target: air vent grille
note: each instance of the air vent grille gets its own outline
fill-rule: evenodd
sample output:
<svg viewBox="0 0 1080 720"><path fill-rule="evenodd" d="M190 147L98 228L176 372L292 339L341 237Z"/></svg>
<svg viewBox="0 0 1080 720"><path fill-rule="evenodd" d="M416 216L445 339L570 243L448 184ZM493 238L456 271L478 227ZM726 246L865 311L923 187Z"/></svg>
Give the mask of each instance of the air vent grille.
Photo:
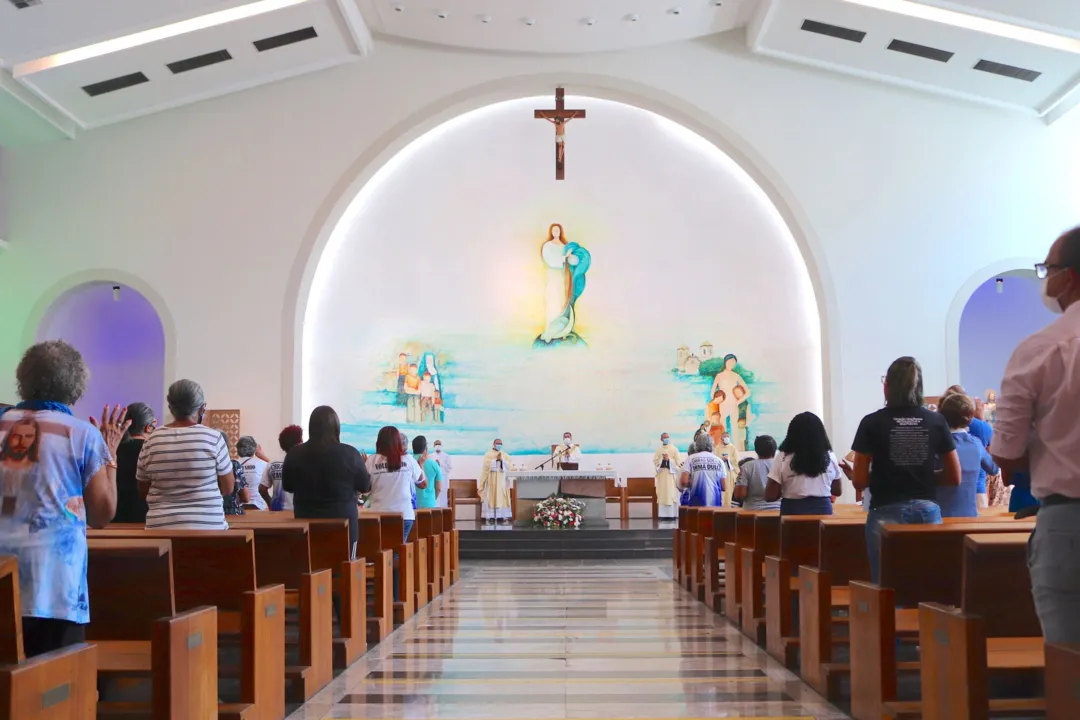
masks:
<svg viewBox="0 0 1080 720"><path fill-rule="evenodd" d="M227 61L232 59L231 54L225 49L213 52L166 64L167 66L174 74L186 72L208 66Z"/></svg>
<svg viewBox="0 0 1080 720"><path fill-rule="evenodd" d="M131 74L122 76L85 86L82 88L89 96L94 97L148 82L150 80L141 72L137 72Z"/></svg>
<svg viewBox="0 0 1080 720"><path fill-rule="evenodd" d="M1026 69L986 60L980 60L973 69L1010 78L1029 82L1033 82L1041 76L1041 72Z"/></svg>
<svg viewBox="0 0 1080 720"><path fill-rule="evenodd" d="M894 39L888 47L889 50L936 61L946 63L954 56L953 52L946 51L931 47Z"/></svg>
<svg viewBox="0 0 1080 720"><path fill-rule="evenodd" d="M314 27L308 27L279 35L255 41L253 43L257 51L261 52L319 37Z"/></svg>
<svg viewBox="0 0 1080 720"><path fill-rule="evenodd" d="M807 19L802 23L801 30L809 32L824 35L857 43L861 43L866 36L866 32L860 31Z"/></svg>
<svg viewBox="0 0 1080 720"><path fill-rule="evenodd" d="M42 0L8 0L15 8L20 10L29 8L34 6L38 6L42 4Z"/></svg>

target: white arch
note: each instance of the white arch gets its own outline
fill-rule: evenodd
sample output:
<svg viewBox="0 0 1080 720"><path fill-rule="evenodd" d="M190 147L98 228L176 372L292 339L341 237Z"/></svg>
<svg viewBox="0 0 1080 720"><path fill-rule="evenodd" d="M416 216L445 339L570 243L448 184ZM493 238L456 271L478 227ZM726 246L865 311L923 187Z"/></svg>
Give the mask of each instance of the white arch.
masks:
<svg viewBox="0 0 1080 720"><path fill-rule="evenodd" d="M709 114L677 97L655 88L609 76L570 73L520 76L477 85L445 97L412 114L379 138L343 173L316 214L303 238L288 284L283 312L283 422L298 422L301 411L303 325L315 271L333 231L365 184L395 155L424 134L456 116L494 103L546 94L556 85L566 85L574 94L623 103L655 113L681 125L706 139L736 162L765 193L786 223L801 253L813 287L820 319L824 415L830 429L839 428L839 419L834 415L843 408L842 368L836 296L821 244L801 206L773 167L736 133Z"/></svg>
<svg viewBox="0 0 1080 720"><path fill-rule="evenodd" d="M70 291L92 283L111 283L125 285L139 292L153 307L162 326L165 341L164 356L164 384L162 388L159 407L163 407L168 385L175 379L176 369L176 334L175 323L163 298L155 291L151 285L138 276L124 271L101 268L95 268L82 271L66 277L54 284L39 297L29 313L23 332L23 347L28 347L37 341L37 331L42 321L53 306Z"/></svg>
<svg viewBox="0 0 1080 720"><path fill-rule="evenodd" d="M946 386L960 384L960 358L959 343L960 329L963 312L968 302L977 289L989 279L1002 274L1021 269L1030 269L1043 260L1030 257L1015 257L997 261L984 267L968 278L960 288L954 298L947 314L945 331L946 351Z"/></svg>

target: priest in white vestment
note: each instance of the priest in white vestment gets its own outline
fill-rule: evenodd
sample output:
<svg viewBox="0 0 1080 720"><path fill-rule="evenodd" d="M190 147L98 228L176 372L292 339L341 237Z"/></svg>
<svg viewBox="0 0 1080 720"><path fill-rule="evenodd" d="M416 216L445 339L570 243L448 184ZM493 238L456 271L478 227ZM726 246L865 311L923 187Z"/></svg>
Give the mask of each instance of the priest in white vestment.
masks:
<svg viewBox="0 0 1080 720"><path fill-rule="evenodd" d="M678 487L679 471L681 464L680 454L676 447L671 444L669 433L663 433L661 437L661 445L654 454L655 481L658 507L658 514L660 519L677 519L680 491Z"/></svg>
<svg viewBox="0 0 1080 720"><path fill-rule="evenodd" d="M571 432L565 432L562 444L558 446L555 452L558 456L557 463L580 463L582 458L581 447L573 442L573 438Z"/></svg>
<svg viewBox="0 0 1080 720"><path fill-rule="evenodd" d="M478 486L478 493L482 502L482 517L490 523L509 521L512 515L510 492L507 483L507 473L511 457L503 451L502 441L496 438L492 447L484 456Z"/></svg>

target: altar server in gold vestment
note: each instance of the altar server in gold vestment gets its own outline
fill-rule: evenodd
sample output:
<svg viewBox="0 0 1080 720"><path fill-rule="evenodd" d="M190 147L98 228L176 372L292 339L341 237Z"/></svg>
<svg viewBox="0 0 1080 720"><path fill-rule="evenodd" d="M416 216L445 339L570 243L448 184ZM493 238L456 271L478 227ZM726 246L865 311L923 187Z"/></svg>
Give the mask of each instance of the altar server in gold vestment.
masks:
<svg viewBox="0 0 1080 720"><path fill-rule="evenodd" d="M482 501L482 517L490 523L510 521L511 516L511 507L510 494L507 484L507 471L509 467L510 456L503 449L502 441L496 438L491 449L484 456L480 477L478 481L478 493Z"/></svg>
<svg viewBox="0 0 1080 720"><path fill-rule="evenodd" d="M659 519L676 519L678 515L678 507L680 492L678 486L678 474L681 463L680 453L671 443L669 433L663 433L661 437L662 446L654 453L655 479Z"/></svg>

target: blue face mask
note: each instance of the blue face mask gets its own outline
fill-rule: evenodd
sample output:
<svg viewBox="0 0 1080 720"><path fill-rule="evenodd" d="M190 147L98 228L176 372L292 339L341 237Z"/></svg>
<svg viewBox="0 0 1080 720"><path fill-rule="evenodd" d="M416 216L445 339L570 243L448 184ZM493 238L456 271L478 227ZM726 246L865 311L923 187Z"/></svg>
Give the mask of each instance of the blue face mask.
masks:
<svg viewBox="0 0 1080 720"><path fill-rule="evenodd" d="M496 451L501 451L503 446L502 444L496 444L495 443L494 448Z"/></svg>
<svg viewBox="0 0 1080 720"><path fill-rule="evenodd" d="M670 438L664 438L662 441L663 445L665 445L665 446L670 444Z"/></svg>

